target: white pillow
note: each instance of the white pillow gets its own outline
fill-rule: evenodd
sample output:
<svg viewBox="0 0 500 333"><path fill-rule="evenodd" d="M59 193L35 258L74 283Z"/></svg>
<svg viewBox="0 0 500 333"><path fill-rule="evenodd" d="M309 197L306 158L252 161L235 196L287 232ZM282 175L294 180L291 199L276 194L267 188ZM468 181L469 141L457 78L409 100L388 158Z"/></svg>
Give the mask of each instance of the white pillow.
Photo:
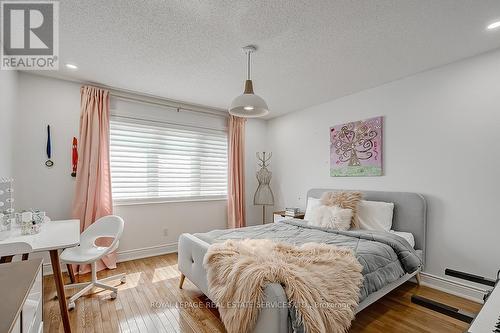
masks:
<svg viewBox="0 0 500 333"><path fill-rule="evenodd" d="M414 249L415 245L415 242L413 234L408 232L402 232L398 231L390 230L390 232L405 239Z"/></svg>
<svg viewBox="0 0 500 333"><path fill-rule="evenodd" d="M351 209L344 209L337 206L330 206L320 205L312 210L312 218L308 221L308 225L316 226L326 228L344 231L350 229L351 221L353 213Z"/></svg>
<svg viewBox="0 0 500 333"><path fill-rule="evenodd" d="M321 200L316 198L310 197L308 197L306 208L305 217L304 215L304 220L309 221L312 217L312 210L321 205L320 201Z"/></svg>
<svg viewBox="0 0 500 333"><path fill-rule="evenodd" d="M357 212L359 224L359 228L364 230L385 231L390 231L392 226L394 203L361 200L358 205L358 212Z"/></svg>

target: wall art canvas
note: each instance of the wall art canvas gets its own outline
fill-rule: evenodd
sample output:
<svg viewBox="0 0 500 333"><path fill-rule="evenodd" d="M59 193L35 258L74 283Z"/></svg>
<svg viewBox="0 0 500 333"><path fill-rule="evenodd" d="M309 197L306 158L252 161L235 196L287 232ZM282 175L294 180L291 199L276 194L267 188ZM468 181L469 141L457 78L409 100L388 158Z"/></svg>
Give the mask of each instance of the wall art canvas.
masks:
<svg viewBox="0 0 500 333"><path fill-rule="evenodd" d="M353 176L382 176L382 149L383 139L382 135L383 125L383 117L376 117L368 119L342 124L330 128L330 157L331 165L330 174L332 177Z"/></svg>

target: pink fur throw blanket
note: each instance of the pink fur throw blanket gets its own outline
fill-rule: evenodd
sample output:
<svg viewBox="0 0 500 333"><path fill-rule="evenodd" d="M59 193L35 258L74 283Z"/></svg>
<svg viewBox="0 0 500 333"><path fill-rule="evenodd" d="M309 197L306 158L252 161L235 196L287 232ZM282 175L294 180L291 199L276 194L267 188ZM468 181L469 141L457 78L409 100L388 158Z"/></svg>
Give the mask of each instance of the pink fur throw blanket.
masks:
<svg viewBox="0 0 500 333"><path fill-rule="evenodd" d="M264 287L270 283L278 283L283 286L289 303L295 307L297 320L304 325L305 331L309 333L343 333L347 331L354 317L359 297L358 293L363 279L361 266L350 249L340 248L333 245L314 243L306 243L299 247L264 239L260 240L233 240L212 244L205 255L204 264L208 274L208 285L211 299L218 305L221 317L228 333L251 332L257 320L264 297Z"/></svg>

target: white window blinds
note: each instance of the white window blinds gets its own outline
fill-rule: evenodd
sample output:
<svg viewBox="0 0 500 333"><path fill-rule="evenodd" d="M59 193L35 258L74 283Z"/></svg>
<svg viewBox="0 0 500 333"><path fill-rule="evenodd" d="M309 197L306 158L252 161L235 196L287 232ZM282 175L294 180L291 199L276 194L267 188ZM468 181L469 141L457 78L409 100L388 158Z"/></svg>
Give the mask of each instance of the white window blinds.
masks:
<svg viewBox="0 0 500 333"><path fill-rule="evenodd" d="M227 191L227 133L223 131L212 130L191 126L180 126L171 124L145 121L133 121L117 116L112 116L110 126L110 151L113 199L117 202L129 202L136 201L140 202L186 200L221 199L226 197Z"/></svg>

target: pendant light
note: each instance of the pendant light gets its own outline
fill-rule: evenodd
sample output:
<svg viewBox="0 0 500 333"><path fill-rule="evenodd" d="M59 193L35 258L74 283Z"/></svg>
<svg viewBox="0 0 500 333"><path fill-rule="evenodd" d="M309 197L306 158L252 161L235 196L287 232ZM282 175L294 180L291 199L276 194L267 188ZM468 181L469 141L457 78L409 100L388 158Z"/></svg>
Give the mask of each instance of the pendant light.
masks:
<svg viewBox="0 0 500 333"><path fill-rule="evenodd" d="M251 67L251 54L257 51L255 46L250 45L243 48L243 50L247 56L247 79L245 83L245 89L243 94L235 98L231 104L229 111L230 114L235 116L248 118L252 118L261 117L266 115L270 112L266 103L262 98L255 94L254 94L250 71Z"/></svg>

